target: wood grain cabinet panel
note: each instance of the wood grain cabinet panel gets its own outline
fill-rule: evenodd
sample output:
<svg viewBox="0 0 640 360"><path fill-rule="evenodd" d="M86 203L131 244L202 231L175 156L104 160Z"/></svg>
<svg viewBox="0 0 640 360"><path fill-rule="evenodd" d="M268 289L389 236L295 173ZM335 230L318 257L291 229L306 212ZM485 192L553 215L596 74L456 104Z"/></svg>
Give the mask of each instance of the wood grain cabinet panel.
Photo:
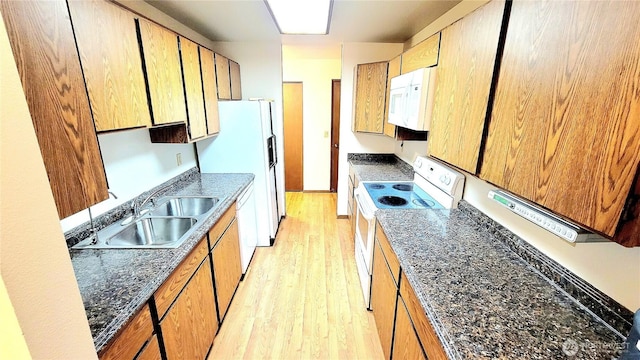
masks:
<svg viewBox="0 0 640 360"><path fill-rule="evenodd" d="M401 74L402 55L400 55L389 61L388 66L387 78L386 89L386 99L384 113L384 128L383 133L388 136L394 138L396 137L396 126L389 123L389 102L391 86L391 79Z"/></svg>
<svg viewBox="0 0 640 360"><path fill-rule="evenodd" d="M232 98L231 90L230 67L229 59L222 55L215 53L215 59L216 77L218 89L218 99L223 100L231 100Z"/></svg>
<svg viewBox="0 0 640 360"><path fill-rule="evenodd" d="M385 358L389 359L391 355L391 349L396 309L396 302L398 294L398 288L394 280L388 267L387 262L380 246L379 241L377 239L374 247L373 268L371 291L371 306L376 324L378 334Z"/></svg>
<svg viewBox="0 0 640 360"><path fill-rule="evenodd" d="M512 8L481 173L482 178L590 228L609 236L614 235L640 160L640 37L640 2L597 1L593 2L515 1Z"/></svg>
<svg viewBox="0 0 640 360"><path fill-rule="evenodd" d="M146 345L136 357L135 360L160 360L162 359L159 346L158 340L155 334L149 341Z"/></svg>
<svg viewBox="0 0 640 360"><path fill-rule="evenodd" d="M404 74L421 68L434 66L438 64L438 59L440 43L440 33L437 33L426 39L403 53L402 56L401 73Z"/></svg>
<svg viewBox="0 0 640 360"><path fill-rule="evenodd" d="M381 248L381 249L393 278L394 283L398 286L400 279L400 266L399 261L395 253L391 247L390 243L379 222L376 222L376 230L375 235Z"/></svg>
<svg viewBox="0 0 640 360"><path fill-rule="evenodd" d="M65 1L1 1L0 5L33 123L59 216L64 218L108 198L106 177L87 97L69 16Z"/></svg>
<svg viewBox="0 0 640 360"><path fill-rule="evenodd" d="M68 0L68 6L70 11L77 44L96 129L98 131L104 131L145 126L151 126L151 121L138 41L134 14L106 1L100 0Z"/></svg>
<svg viewBox="0 0 640 360"><path fill-rule="evenodd" d="M189 131L189 135L190 139L196 139L207 135L205 109L199 53L197 44L183 37L180 37L180 43L184 83L187 104Z"/></svg>
<svg viewBox="0 0 640 360"><path fill-rule="evenodd" d="M236 61L229 60L230 79L231 93L231 100L242 100L241 82L240 70L240 66Z"/></svg>
<svg viewBox="0 0 640 360"><path fill-rule="evenodd" d="M355 118L352 127L353 132L362 132L383 134L384 128L384 118L386 103L386 90L388 62L376 62L378 63L358 64L356 70Z"/></svg>
<svg viewBox="0 0 640 360"><path fill-rule="evenodd" d="M123 359L133 359L143 346L147 340L151 337L153 330L153 326L151 316L148 305L145 305L120 332L99 354L100 360Z"/></svg>
<svg viewBox="0 0 640 360"><path fill-rule="evenodd" d="M144 19L139 19L139 29L144 58L144 64L151 106L152 120L154 125L176 122L186 122L187 118L179 48L177 35L169 30Z"/></svg>
<svg viewBox="0 0 640 360"><path fill-rule="evenodd" d="M411 322L410 317L404 303L400 297L398 300L396 320L396 328L393 349L393 359L427 359L423 350L419 339ZM428 359L432 359L430 356Z"/></svg>
<svg viewBox="0 0 640 360"><path fill-rule="evenodd" d="M214 247L220 239L222 235L232 222L235 218L236 212L236 203L234 202L231 207L229 207L216 223L209 231L210 250L214 248Z"/></svg>
<svg viewBox="0 0 640 360"><path fill-rule="evenodd" d="M441 41L437 73L438 77L428 144L428 153L473 174L477 172L479 154L484 129L500 34L505 5L504 1L494 0L441 31Z"/></svg>
<svg viewBox="0 0 640 360"><path fill-rule="evenodd" d="M205 359L214 339L218 326L216 315L216 307L213 290L212 277L209 261L203 261L200 265L191 279L169 310L166 317L161 322L161 326L165 349L168 360L189 359Z"/></svg>
<svg viewBox="0 0 640 360"><path fill-rule="evenodd" d="M212 250L213 263L217 302L220 316L220 321L222 321L232 300L233 296L241 278L242 272L240 258L240 249L238 227L237 221L234 220Z"/></svg>
<svg viewBox="0 0 640 360"><path fill-rule="evenodd" d="M217 87L215 75L215 66L214 53L206 48L199 47L200 55L202 79L205 107L205 111L208 135L219 133L220 128L218 102L217 91Z"/></svg>

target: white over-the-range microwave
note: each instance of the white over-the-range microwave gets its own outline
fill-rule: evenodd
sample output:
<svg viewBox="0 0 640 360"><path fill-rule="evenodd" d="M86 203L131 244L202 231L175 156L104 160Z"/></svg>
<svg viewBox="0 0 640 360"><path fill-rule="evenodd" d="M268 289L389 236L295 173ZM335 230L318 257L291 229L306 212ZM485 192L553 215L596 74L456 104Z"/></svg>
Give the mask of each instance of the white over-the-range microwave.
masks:
<svg viewBox="0 0 640 360"><path fill-rule="evenodd" d="M417 131L429 131L433 107L433 100L435 96L436 72L436 66L433 67L423 68L391 78L390 90L389 109L389 123L399 126Z"/></svg>

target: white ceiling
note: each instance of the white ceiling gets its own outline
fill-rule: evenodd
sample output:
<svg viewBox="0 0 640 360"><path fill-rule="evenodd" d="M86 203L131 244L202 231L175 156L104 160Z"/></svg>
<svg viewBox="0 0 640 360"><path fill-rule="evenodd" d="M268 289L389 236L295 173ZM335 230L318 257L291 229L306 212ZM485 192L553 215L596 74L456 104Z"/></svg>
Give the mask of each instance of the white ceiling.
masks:
<svg viewBox="0 0 640 360"><path fill-rule="evenodd" d="M263 0L144 0L152 5L214 41L281 41L285 43L318 42L404 42L457 4L459 0L334 0L329 35L322 36L314 35L280 35Z"/></svg>

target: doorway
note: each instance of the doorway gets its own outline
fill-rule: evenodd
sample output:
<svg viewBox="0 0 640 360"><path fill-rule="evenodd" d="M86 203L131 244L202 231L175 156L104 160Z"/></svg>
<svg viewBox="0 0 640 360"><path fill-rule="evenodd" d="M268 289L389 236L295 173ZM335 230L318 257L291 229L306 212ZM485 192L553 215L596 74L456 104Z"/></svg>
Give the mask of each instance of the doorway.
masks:
<svg viewBox="0 0 640 360"><path fill-rule="evenodd" d="M330 181L330 192L337 192L338 174L339 144L340 146L340 104L341 84L341 80L337 79L332 79L332 92L331 129L331 167L330 172L331 176Z"/></svg>
<svg viewBox="0 0 640 360"><path fill-rule="evenodd" d="M285 179L285 191L303 191L304 187L303 180L303 86L302 82L283 82L283 103L284 137Z"/></svg>

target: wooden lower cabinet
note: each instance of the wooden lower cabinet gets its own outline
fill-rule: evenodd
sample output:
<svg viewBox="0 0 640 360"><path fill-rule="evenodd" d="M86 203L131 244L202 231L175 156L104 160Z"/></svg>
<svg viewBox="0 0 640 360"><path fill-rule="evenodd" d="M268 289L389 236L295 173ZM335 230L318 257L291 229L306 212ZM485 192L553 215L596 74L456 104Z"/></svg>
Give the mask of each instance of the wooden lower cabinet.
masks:
<svg viewBox="0 0 640 360"><path fill-rule="evenodd" d="M153 331L153 327L151 315L148 305L145 305L120 332L98 355L101 360L114 359L133 359L152 335Z"/></svg>
<svg viewBox="0 0 640 360"><path fill-rule="evenodd" d="M413 326L407 309L402 299L403 298L398 298L396 317L396 327L393 350L393 359L427 359L417 334Z"/></svg>
<svg viewBox="0 0 640 360"><path fill-rule="evenodd" d="M242 271L240 257L240 248L238 226L237 222L235 218L231 224L213 247L212 253L217 302L220 319L221 323L225 316L241 277Z"/></svg>
<svg viewBox="0 0 640 360"><path fill-rule="evenodd" d="M166 316L160 323L167 359L205 359L213 342L218 326L210 265L209 261L205 258L193 276L168 312Z"/></svg>
<svg viewBox="0 0 640 360"><path fill-rule="evenodd" d="M373 268L371 291L371 305L378 333L385 358L389 359L391 355L391 349L393 334L396 309L396 303L398 296L398 288L391 273L379 242L376 240L374 249Z"/></svg>
<svg viewBox="0 0 640 360"><path fill-rule="evenodd" d="M159 346L158 340L155 334L146 345L136 357L135 360L160 360L162 359Z"/></svg>

